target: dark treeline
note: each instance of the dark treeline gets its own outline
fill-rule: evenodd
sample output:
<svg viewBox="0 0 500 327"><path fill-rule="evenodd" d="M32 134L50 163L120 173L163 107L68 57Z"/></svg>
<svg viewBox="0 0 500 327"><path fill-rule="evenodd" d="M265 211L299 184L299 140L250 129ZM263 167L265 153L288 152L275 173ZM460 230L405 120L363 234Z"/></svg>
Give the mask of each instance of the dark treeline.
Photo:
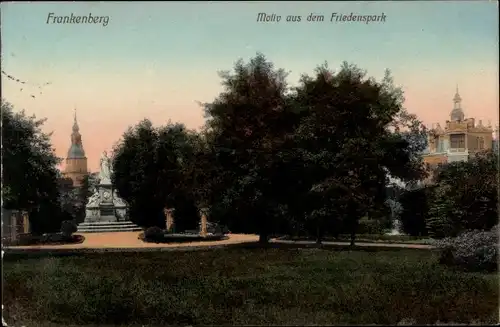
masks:
<svg viewBox="0 0 500 327"><path fill-rule="evenodd" d="M199 208L209 208L209 221L227 225L232 232L259 233L262 243L275 234L309 235L320 241L327 235L350 234L353 242L358 233L383 233L392 227L394 219L399 217L404 233L438 238L458 235L462 230L491 228L497 221L497 156L486 152L467 162L450 164L442 167L431 186L417 186L427 175L420 155L426 146L425 128L415 115L409 114L403 106L404 99L401 89L395 86L389 72L380 80L373 79L356 66L345 63L335 72L324 65L318 67L313 76L303 75L297 87L289 87L284 69L279 69L260 54L248 62L238 61L231 71L221 73L223 91L210 103L203 104L207 122L201 131L188 130L178 122L155 127L146 119L128 129L114 149L112 180L121 197L128 202L130 219L143 227L165 227L164 207L175 208L176 230L195 229L199 221ZM58 161L50 145L50 136L40 132L43 121L14 112L10 104L2 99L3 169L3 207L29 211L32 229L36 233L57 230L63 220L73 219L80 223L84 217L84 207L97 177L91 174L84 179L82 188L74 189L61 176L56 168ZM407 184L404 188L389 184L389 175Z"/></svg>
<svg viewBox="0 0 500 327"><path fill-rule="evenodd" d="M203 104L207 121L201 132L189 131L181 124L170 124L156 128L147 119L129 129L115 149L113 181L122 197L131 205L131 219L142 226L166 227L162 211L164 207L176 207L176 222L187 227L197 223L197 208L210 207L210 220L225 224L234 232L258 233L263 243L273 234L307 233L320 239L326 234L350 233L353 240L363 220L377 222L379 228L390 228L387 200L387 181L389 174L404 181L417 181L425 176L419 153L426 147L423 126L414 115L410 115L403 107L402 91L395 86L388 71L381 82L369 77L355 66L344 63L336 74L325 65L317 68L314 76L302 76L298 87L288 87L286 70L277 68L261 54L247 62L238 61L232 71L220 74L224 90L211 103Z"/></svg>

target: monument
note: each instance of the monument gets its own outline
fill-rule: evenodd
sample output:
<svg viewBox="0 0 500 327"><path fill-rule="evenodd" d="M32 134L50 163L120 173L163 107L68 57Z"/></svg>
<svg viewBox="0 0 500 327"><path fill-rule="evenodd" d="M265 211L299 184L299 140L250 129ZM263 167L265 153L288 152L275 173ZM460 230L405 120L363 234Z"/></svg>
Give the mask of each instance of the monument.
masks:
<svg viewBox="0 0 500 327"><path fill-rule="evenodd" d="M86 207L86 216L84 222L78 226L78 232L101 232L124 231L138 231L142 230L141 228L130 221L127 216L127 205L125 201L119 197L111 182L111 160L105 151L101 157L100 162L99 183L96 187L93 194L88 200Z"/></svg>

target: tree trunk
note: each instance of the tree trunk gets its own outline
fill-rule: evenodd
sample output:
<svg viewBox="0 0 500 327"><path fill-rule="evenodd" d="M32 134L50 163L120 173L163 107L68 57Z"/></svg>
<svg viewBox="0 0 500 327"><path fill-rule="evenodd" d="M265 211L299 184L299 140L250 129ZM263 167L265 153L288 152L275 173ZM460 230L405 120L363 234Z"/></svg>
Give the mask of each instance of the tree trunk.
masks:
<svg viewBox="0 0 500 327"><path fill-rule="evenodd" d="M259 243L263 244L267 244L269 240L269 237L267 232L263 231L259 234Z"/></svg>
<svg viewBox="0 0 500 327"><path fill-rule="evenodd" d="M260 217L259 222L259 243L263 244L267 244L269 240L269 225L268 225L270 221L272 221L267 218L267 212L264 210L260 211L257 211L258 216Z"/></svg>
<svg viewBox="0 0 500 327"><path fill-rule="evenodd" d="M359 223L359 219L357 217L353 222L352 220L350 235L350 246L353 247L355 246L355 242L356 234Z"/></svg>
<svg viewBox="0 0 500 327"><path fill-rule="evenodd" d="M322 243L322 231L318 223L316 233L316 243L317 245L321 245Z"/></svg>

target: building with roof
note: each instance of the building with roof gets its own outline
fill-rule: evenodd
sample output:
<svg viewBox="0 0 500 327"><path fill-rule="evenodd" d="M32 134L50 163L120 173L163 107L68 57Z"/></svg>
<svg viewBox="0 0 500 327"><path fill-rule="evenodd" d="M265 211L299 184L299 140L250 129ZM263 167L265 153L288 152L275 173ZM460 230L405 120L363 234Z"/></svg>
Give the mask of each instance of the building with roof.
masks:
<svg viewBox="0 0 500 327"><path fill-rule="evenodd" d="M495 133L489 122L485 127L481 119L477 121L473 118L466 118L461 104L462 100L459 94L458 85L453 100L453 108L450 114L450 120L446 121L445 126L441 127L439 123L433 126L428 131L427 137L428 145L426 150L423 155L423 162L431 169L441 164L459 161L467 161L477 153L482 151L494 149L496 145L494 135L497 135L496 139L498 140L498 127Z"/></svg>

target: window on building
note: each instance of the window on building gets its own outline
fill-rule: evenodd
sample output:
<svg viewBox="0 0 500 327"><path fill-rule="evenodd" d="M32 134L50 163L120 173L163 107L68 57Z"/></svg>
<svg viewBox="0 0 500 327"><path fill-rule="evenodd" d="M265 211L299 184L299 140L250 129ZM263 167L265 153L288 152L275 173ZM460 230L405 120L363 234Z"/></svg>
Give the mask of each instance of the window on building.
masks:
<svg viewBox="0 0 500 327"><path fill-rule="evenodd" d="M455 148L453 149L460 148L465 148L465 135L463 134L452 134L454 135L450 135L450 148Z"/></svg>

